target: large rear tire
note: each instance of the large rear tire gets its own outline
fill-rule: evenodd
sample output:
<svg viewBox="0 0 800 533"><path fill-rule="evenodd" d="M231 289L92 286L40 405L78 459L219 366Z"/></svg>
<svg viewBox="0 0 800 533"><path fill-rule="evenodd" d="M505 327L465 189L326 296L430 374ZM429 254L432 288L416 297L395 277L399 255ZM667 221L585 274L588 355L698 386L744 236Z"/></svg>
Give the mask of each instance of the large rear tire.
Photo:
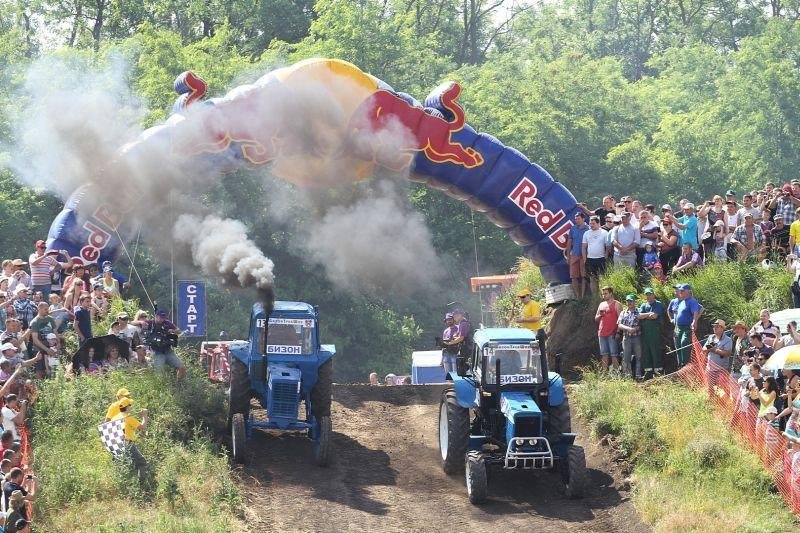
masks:
<svg viewBox="0 0 800 533"><path fill-rule="evenodd" d="M246 434L245 419L241 413L237 413L233 415L231 424L232 450L233 458L236 463L242 464L245 462L246 446Z"/></svg>
<svg viewBox="0 0 800 533"><path fill-rule="evenodd" d="M325 417L330 417L331 413L332 390L333 370L333 359L330 359L319 367L317 380L312 390L311 397L311 410L313 415L318 419Z"/></svg>
<svg viewBox="0 0 800 533"><path fill-rule="evenodd" d="M315 445L315 461L318 466L325 467L329 465L331 449L332 423L330 416L325 416L318 419L319 429L319 440Z"/></svg>
<svg viewBox="0 0 800 533"><path fill-rule="evenodd" d="M242 414L245 420L249 418L250 406L250 400L252 396L248 371L247 366L236 357L231 357L230 378L229 418L230 423L236 414Z"/></svg>
<svg viewBox="0 0 800 533"><path fill-rule="evenodd" d="M469 410L458 405L455 390L449 389L443 392L440 403L439 426L439 444L443 470L450 475L459 473L465 464L465 458L469 441Z"/></svg>
<svg viewBox="0 0 800 533"><path fill-rule="evenodd" d="M549 424L550 434L552 435L571 432L571 416L568 398L565 397L563 402L558 406L549 406L548 410L549 416Z"/></svg>
<svg viewBox="0 0 800 533"><path fill-rule="evenodd" d="M484 458L480 452L475 451L471 451L466 455L465 466L465 473L468 496L470 503L476 505L485 501L488 494L488 482L486 465Z"/></svg>
<svg viewBox="0 0 800 533"><path fill-rule="evenodd" d="M562 458L562 478L564 482L566 496L572 499L583 498L588 482L588 475L586 467L585 453L581 446L571 445L568 449L566 458Z"/></svg>

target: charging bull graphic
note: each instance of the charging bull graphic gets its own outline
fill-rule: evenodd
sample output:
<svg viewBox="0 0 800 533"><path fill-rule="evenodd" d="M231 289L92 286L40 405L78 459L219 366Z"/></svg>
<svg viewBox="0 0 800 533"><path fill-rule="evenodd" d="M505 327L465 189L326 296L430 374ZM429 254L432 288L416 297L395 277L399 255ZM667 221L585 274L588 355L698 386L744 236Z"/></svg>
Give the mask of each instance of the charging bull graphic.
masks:
<svg viewBox="0 0 800 533"><path fill-rule="evenodd" d="M206 158L205 163L221 171L233 164L270 165L270 173L301 186L328 186L323 177L326 169L343 170L349 179L365 179L379 166L407 172L410 180L422 182L462 201L504 229L538 266L547 282L569 283L569 270L563 254L572 222L579 208L573 195L539 166L529 161L524 155L487 134L477 132L466 122L466 114L458 101L462 88L453 81L438 86L421 102L342 60L312 59L268 73L251 84L237 87L221 98L202 100L207 84L192 72L181 73L174 85L180 95L167 122L144 131L137 143L168 143L176 158ZM118 220L103 215L102 206L83 209L77 192L53 223L48 240L48 248L63 248L86 261L112 259L119 253ZM126 146L119 158L137 147Z"/></svg>

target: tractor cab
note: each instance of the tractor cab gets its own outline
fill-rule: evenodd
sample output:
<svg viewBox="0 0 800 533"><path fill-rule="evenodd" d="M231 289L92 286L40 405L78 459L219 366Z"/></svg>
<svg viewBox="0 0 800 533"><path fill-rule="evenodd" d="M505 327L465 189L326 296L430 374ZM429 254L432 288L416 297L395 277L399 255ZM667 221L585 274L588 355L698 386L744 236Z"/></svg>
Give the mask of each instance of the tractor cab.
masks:
<svg viewBox="0 0 800 533"><path fill-rule="evenodd" d="M486 392L493 393L499 390L531 390L547 383L544 377L547 373L547 360L540 347L540 340L530 330L519 328L493 328L480 330L475 333L475 344L472 365L474 378Z"/></svg>

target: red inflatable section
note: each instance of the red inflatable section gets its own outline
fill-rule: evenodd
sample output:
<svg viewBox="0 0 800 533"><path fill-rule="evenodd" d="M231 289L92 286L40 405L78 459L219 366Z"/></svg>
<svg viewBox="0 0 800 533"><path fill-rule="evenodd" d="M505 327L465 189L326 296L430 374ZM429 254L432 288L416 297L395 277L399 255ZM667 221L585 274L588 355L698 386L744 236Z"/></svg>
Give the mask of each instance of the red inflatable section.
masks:
<svg viewBox="0 0 800 533"><path fill-rule="evenodd" d="M706 390L710 401L733 429L758 456L766 469L773 477L777 488L792 511L800 518L800 446L795 445L794 451L788 451L788 441L784 435L758 416L758 409L746 394L742 393L739 384L728 371L713 364L709 365L699 340L693 334L693 343L690 363L675 374L693 388L702 388Z"/></svg>

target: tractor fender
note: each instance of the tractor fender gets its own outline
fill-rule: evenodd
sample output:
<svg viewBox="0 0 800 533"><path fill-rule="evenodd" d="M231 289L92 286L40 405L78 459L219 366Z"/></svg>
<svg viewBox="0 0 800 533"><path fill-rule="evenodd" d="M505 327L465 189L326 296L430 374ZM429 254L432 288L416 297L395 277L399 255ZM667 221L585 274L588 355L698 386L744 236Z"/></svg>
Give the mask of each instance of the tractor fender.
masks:
<svg viewBox="0 0 800 533"><path fill-rule="evenodd" d="M473 381L457 375L452 375L454 388L457 402L462 408L474 408L479 406L480 400L480 392Z"/></svg>
<svg viewBox="0 0 800 533"><path fill-rule="evenodd" d="M249 362L250 352L250 347L249 342L245 345L232 346L229 352L233 358L234 357L238 359L247 366Z"/></svg>
<svg viewBox="0 0 800 533"><path fill-rule="evenodd" d="M558 373L549 372L548 404L553 407L560 406L564 401L566 397L566 393L565 391L562 377Z"/></svg>

